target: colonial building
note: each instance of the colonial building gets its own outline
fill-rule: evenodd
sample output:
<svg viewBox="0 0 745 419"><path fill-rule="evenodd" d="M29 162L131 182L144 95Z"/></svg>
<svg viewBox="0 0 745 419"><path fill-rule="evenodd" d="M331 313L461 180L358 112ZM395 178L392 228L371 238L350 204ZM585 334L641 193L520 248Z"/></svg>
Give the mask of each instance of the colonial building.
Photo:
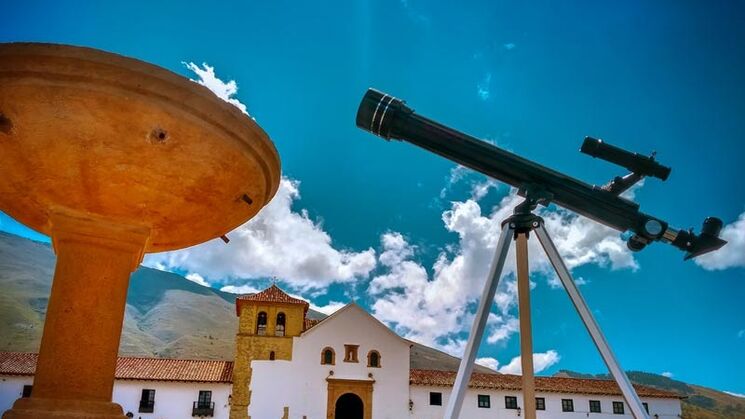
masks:
<svg viewBox="0 0 745 419"><path fill-rule="evenodd" d="M442 419L454 380L457 360L435 350L401 338L353 302L320 321L307 318L308 303L290 296L273 286L259 293L238 298L236 306L239 323L234 362L135 358L120 358L117 367L113 399L134 417L145 419L212 416L220 418L287 419ZM567 419L632 417L613 381L548 377L538 377L536 381L538 417ZM472 377L461 417L471 419L521 417L523 407L520 376L502 374L480 367ZM0 412L9 409L14 399L31 393L36 354L0 353ZM638 385L637 390L652 418L676 418L681 416L680 398L676 394Z"/></svg>

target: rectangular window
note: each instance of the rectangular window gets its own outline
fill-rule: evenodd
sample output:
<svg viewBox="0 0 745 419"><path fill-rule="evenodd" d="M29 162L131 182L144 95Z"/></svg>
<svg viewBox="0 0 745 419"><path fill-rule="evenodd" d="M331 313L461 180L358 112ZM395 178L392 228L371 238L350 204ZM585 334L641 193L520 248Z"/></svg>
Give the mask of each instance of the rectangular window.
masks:
<svg viewBox="0 0 745 419"><path fill-rule="evenodd" d="M480 395L480 394L476 397L478 397L478 407L481 408L490 408L490 396L488 395Z"/></svg>
<svg viewBox="0 0 745 419"><path fill-rule="evenodd" d="M31 396L32 390L33 385L24 385L23 388L22 392L22 396L23 398L27 398Z"/></svg>
<svg viewBox="0 0 745 419"><path fill-rule="evenodd" d="M589 411L593 413L601 413L601 404L599 400L590 400L589 403Z"/></svg>
<svg viewBox="0 0 745 419"><path fill-rule="evenodd" d="M541 397L536 397L535 402L536 400L536 410L545 410L545 398Z"/></svg>
<svg viewBox="0 0 745 419"><path fill-rule="evenodd" d="M648 415L649 413L649 407L647 402L644 402L642 403L645 410Z"/></svg>
<svg viewBox="0 0 745 419"><path fill-rule="evenodd" d="M211 404L211 400L212 392L210 391L201 391L200 389L198 399L198 407L203 408L209 408Z"/></svg>
<svg viewBox="0 0 745 419"><path fill-rule="evenodd" d="M437 406L442 406L442 393L438 392L431 392L429 393L430 405Z"/></svg>
<svg viewBox="0 0 745 419"><path fill-rule="evenodd" d="M141 399L139 405L139 412L144 413L152 413L154 409L154 405L155 389L143 389L141 395Z"/></svg>
<svg viewBox="0 0 745 419"><path fill-rule="evenodd" d="M624 403L622 402L618 402L614 401L613 404L613 413L616 414L624 414Z"/></svg>
<svg viewBox="0 0 745 419"><path fill-rule="evenodd" d="M572 399L562 399L562 411L565 412L574 412L573 401Z"/></svg>
<svg viewBox="0 0 745 419"><path fill-rule="evenodd" d="M344 361L347 362L358 362L358 349L359 345L355 345L345 344L345 357Z"/></svg>
<svg viewBox="0 0 745 419"><path fill-rule="evenodd" d="M513 396L505 396L505 408L508 409L517 409L517 397Z"/></svg>

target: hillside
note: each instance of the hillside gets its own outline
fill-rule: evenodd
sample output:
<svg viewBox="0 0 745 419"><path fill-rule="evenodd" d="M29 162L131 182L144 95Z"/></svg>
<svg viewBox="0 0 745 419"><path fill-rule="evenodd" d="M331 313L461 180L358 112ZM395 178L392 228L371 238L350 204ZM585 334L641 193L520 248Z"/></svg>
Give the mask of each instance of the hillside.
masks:
<svg viewBox="0 0 745 419"><path fill-rule="evenodd" d="M733 418L745 418L745 398L736 397L716 390L679 381L661 375L636 371L631 371L627 373L633 383L640 384L677 393L685 397L682 401L683 418L708 419ZM609 374L583 374L565 370L561 370L554 375L557 376L583 378L612 379Z"/></svg>
<svg viewBox="0 0 745 419"><path fill-rule="evenodd" d="M121 355L208 359L232 359L237 319L235 315L235 295L199 285L179 275L141 266L132 276L128 292L125 319L120 350ZM38 352L54 267L55 256L48 245L0 232L0 336L0 351ZM412 368L451 370L457 370L459 359L432 348L412 342L411 362ZM324 314L311 310L307 314L312 318L324 318ZM478 372L493 372L485 367L475 366Z"/></svg>

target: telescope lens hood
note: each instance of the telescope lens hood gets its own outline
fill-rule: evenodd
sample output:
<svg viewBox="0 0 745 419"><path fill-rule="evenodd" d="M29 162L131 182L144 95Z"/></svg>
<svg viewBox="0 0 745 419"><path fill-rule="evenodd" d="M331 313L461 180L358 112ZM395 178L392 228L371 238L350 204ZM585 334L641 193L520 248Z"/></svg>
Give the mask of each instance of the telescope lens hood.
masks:
<svg viewBox="0 0 745 419"><path fill-rule="evenodd" d="M386 139L397 138L393 132L393 128L402 111L408 114L413 113L410 109L404 105L404 102L392 96L371 88L370 87L364 96L359 106L356 118L356 125L360 128Z"/></svg>

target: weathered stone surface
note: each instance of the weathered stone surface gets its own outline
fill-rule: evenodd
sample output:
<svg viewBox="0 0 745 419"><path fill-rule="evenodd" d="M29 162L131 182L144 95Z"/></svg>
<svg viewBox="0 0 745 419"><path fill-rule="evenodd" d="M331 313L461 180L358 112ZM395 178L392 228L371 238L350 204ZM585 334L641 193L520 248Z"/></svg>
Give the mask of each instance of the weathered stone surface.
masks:
<svg viewBox="0 0 745 419"><path fill-rule="evenodd" d="M249 117L202 86L166 70L140 61L93 49L49 44L10 43L0 45L0 127L0 154L4 168L0 181L0 209L29 227L49 235L48 214L53 207L61 207L130 224L142 224L151 229L151 236L145 248L146 252L164 251L193 245L225 234L256 214L272 197L278 187L280 175L280 159L267 134ZM250 205L243 198L244 194L250 198Z"/></svg>
<svg viewBox="0 0 745 419"><path fill-rule="evenodd" d="M254 121L201 86L175 74L143 62L91 49L56 44L0 44L0 152L3 168L0 178L0 209L30 227L51 236L58 259L47 312L32 397L18 400L4 418L123 418L121 408L111 402L115 367L130 273L140 264L144 252L171 250L196 244L222 235L254 216L273 196L279 185L280 161L272 143Z"/></svg>

